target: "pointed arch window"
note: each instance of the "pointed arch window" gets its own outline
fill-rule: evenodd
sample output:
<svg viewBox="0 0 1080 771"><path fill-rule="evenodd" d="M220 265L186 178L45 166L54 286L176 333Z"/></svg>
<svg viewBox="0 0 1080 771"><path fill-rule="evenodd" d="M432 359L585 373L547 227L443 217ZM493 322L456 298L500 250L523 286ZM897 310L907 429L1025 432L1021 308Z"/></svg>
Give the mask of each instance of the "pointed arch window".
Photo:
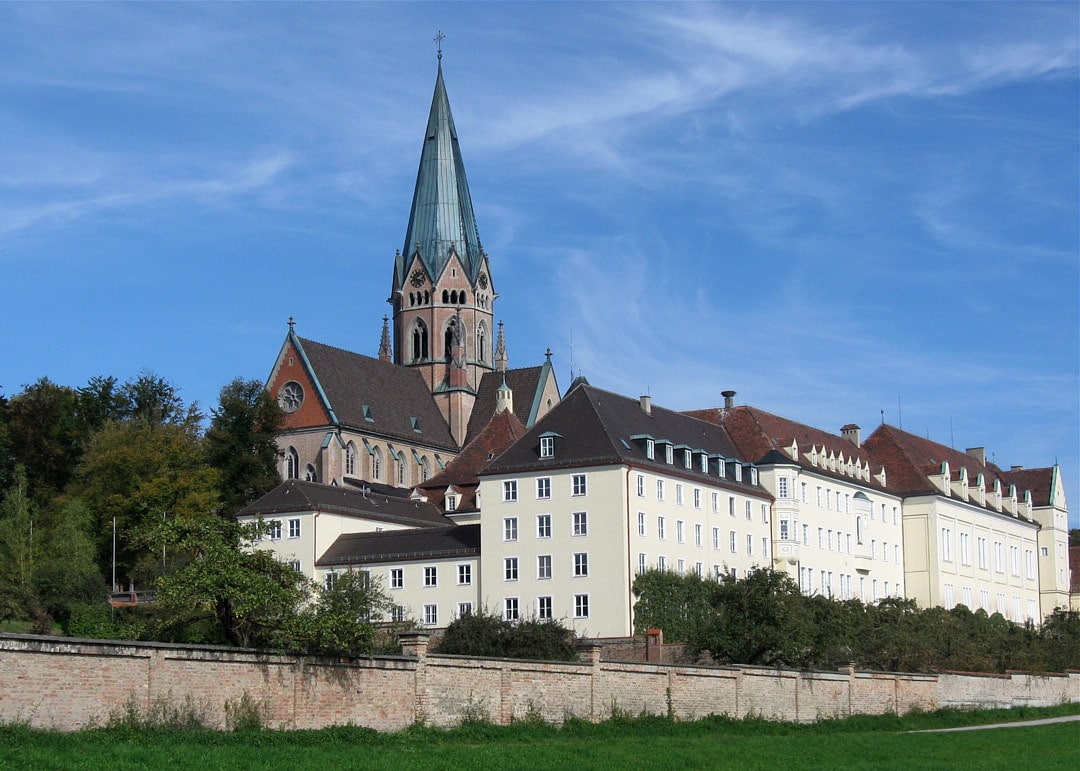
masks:
<svg viewBox="0 0 1080 771"><path fill-rule="evenodd" d="M285 475L286 479L295 479L299 478L299 461L298 454L295 448L290 446L286 453L286 471Z"/></svg>
<svg viewBox="0 0 1080 771"><path fill-rule="evenodd" d="M488 360L487 348L486 347L487 339L486 326L482 321L477 328L476 339L476 356L477 360L484 362Z"/></svg>
<svg viewBox="0 0 1080 771"><path fill-rule="evenodd" d="M421 482L425 482L429 479L430 469L428 460L426 456L421 458L419 465Z"/></svg>
<svg viewBox="0 0 1080 771"><path fill-rule="evenodd" d="M411 336L412 354L412 361L420 361L429 358L429 351L428 332L427 327L422 320L417 319L414 324Z"/></svg>
<svg viewBox="0 0 1080 771"><path fill-rule="evenodd" d="M318 482L318 477L317 472L314 466L310 464L308 464L305 469L304 477L305 481L312 482Z"/></svg>
<svg viewBox="0 0 1080 771"><path fill-rule="evenodd" d="M400 453L396 461L396 473L398 487L404 487L408 485L408 471L404 453Z"/></svg>
<svg viewBox="0 0 1080 771"><path fill-rule="evenodd" d="M345 474L352 476L357 476L357 449L355 444L350 441L346 447L345 454Z"/></svg>
<svg viewBox="0 0 1080 771"><path fill-rule="evenodd" d="M372 449L371 458L372 479L376 481L380 481L382 477L382 454L380 448L376 447Z"/></svg>

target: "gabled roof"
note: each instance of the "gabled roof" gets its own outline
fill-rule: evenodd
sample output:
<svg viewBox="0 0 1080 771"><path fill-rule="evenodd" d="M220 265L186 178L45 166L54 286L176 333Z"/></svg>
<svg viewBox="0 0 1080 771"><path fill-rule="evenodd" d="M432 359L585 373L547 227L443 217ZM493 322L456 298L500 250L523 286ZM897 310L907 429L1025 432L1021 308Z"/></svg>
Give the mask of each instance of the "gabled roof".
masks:
<svg viewBox="0 0 1080 771"><path fill-rule="evenodd" d="M724 428L681 413L650 404L648 413L639 401L582 383L574 388L520 440L493 461L481 475L573 467L631 464L641 468L654 467L658 472L700 478L714 484L722 481L716 475L702 473L696 463L688 470L678 461L673 466L666 463L663 452L657 451L655 460L647 459L640 437L644 436L730 460L739 458L737 449ZM539 458L539 437L545 434L558 434L554 457ZM759 495L768 496L762 488L751 485L747 476L742 483L727 477L722 483L729 486L746 488Z"/></svg>
<svg viewBox="0 0 1080 771"><path fill-rule="evenodd" d="M420 371L386 362L299 337L290 328L289 339L298 352L339 426L455 452L458 448L438 407L435 403Z"/></svg>
<svg viewBox="0 0 1080 771"><path fill-rule="evenodd" d="M314 511L399 524L415 528L426 528L450 525L451 521L444 517L435 505L409 499L297 480L288 480L240 511L236 517L259 516L266 517Z"/></svg>
<svg viewBox="0 0 1080 771"><path fill-rule="evenodd" d="M480 554L480 525L473 524L418 530L407 530L346 534L341 535L315 563L316 567L325 567L393 562L475 557Z"/></svg>
<svg viewBox="0 0 1080 771"><path fill-rule="evenodd" d="M470 194L442 73L440 62L427 124L404 246L396 259L394 288L398 289L405 284L405 273L417 251L430 278L436 281L448 263L451 246L456 252L474 286L483 262L483 256Z"/></svg>
<svg viewBox="0 0 1080 771"><path fill-rule="evenodd" d="M471 414L467 432L466 444L470 443L477 434L485 428L495 411L497 404L496 394L503 384L504 380L513 393L514 411L523 425L527 427L534 423L540 406L540 401L547 378L553 376L550 361L543 365L534 367L509 369L504 372L496 371L485 372L477 389L477 394Z"/></svg>
<svg viewBox="0 0 1080 771"><path fill-rule="evenodd" d="M476 509L475 492L479 482L479 473L504 451L526 433L526 429L513 412L504 411L491 417L484 428L445 468L420 486L432 503L442 505L444 490L452 486L459 490L462 497L457 506L457 511L471 511Z"/></svg>
<svg viewBox="0 0 1080 771"><path fill-rule="evenodd" d="M943 462L948 462L952 478L957 479L961 468L965 469L971 486L975 485L978 474L983 474L986 490L992 490L994 479L1001 479L1004 494L1009 483L999 467L991 463L982 463L969 453L954 449L887 424L881 424L864 443L864 447L870 454L876 465L885 465L890 489L903 495L933 494L939 492L929 477L940 474ZM1018 486L1018 494L1022 494L1022 489Z"/></svg>
<svg viewBox="0 0 1080 771"><path fill-rule="evenodd" d="M794 463L820 474L883 489L872 474L880 472L881 464L872 464L869 452L845 438L751 406L738 406L726 409L717 408L689 411L687 414L725 427L743 457L760 464ZM814 466L803 456L815 447L820 451L849 459L861 461L862 466L871 465L871 478L854 480L846 474L834 472L820 464ZM789 451L794 442L798 444L799 458L792 460Z"/></svg>

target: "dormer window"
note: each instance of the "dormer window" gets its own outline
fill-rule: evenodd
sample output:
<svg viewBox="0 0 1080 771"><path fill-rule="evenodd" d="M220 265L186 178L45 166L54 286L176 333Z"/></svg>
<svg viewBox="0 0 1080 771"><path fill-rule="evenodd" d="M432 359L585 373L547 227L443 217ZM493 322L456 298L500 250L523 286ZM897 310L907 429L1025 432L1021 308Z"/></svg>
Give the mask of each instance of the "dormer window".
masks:
<svg viewBox="0 0 1080 771"><path fill-rule="evenodd" d="M689 449L685 449L683 452L683 457L684 467L688 469L692 468L692 451Z"/></svg>
<svg viewBox="0 0 1080 771"><path fill-rule="evenodd" d="M722 478L726 478L727 464L725 458L718 458L717 464L718 466L718 476Z"/></svg>
<svg viewBox="0 0 1080 771"><path fill-rule="evenodd" d="M700 469L701 473L708 474L708 456L703 453L700 456Z"/></svg>
<svg viewBox="0 0 1080 771"><path fill-rule="evenodd" d="M734 474L735 480L741 482L742 480L742 465L738 463L734 463Z"/></svg>
<svg viewBox="0 0 1080 771"><path fill-rule="evenodd" d="M374 422L374 419L371 407L365 404L366 405L362 405L362 411L363 417L366 422Z"/></svg>
<svg viewBox="0 0 1080 771"><path fill-rule="evenodd" d="M455 511L457 507L457 495L447 495L445 498L445 510L449 512L451 511Z"/></svg>
<svg viewBox="0 0 1080 771"><path fill-rule="evenodd" d="M665 457L666 463L670 464L674 464L674 446L668 443L665 447Z"/></svg>
<svg viewBox="0 0 1080 771"><path fill-rule="evenodd" d="M539 458L550 458L554 457L563 438L560 434L553 432L546 432L539 437Z"/></svg>
<svg viewBox="0 0 1080 771"><path fill-rule="evenodd" d="M750 467L750 480L752 485L758 485L758 470L754 467Z"/></svg>
<svg viewBox="0 0 1080 771"><path fill-rule="evenodd" d="M645 453L647 458L651 460L655 460L655 441L652 439L646 439L645 446Z"/></svg>
<svg viewBox="0 0 1080 771"><path fill-rule="evenodd" d="M419 418L414 416L410 418L410 422L412 430L417 433L421 433L420 423Z"/></svg>

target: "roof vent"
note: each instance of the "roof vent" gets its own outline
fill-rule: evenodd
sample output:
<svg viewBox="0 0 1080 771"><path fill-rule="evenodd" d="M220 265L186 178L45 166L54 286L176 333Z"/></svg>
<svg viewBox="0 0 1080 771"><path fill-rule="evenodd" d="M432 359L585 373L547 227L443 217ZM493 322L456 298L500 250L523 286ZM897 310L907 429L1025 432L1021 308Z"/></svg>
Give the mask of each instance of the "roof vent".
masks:
<svg viewBox="0 0 1080 771"><path fill-rule="evenodd" d="M733 390L724 390L721 394L724 398L724 409L732 409L734 405L734 398L737 392Z"/></svg>
<svg viewBox="0 0 1080 771"><path fill-rule="evenodd" d="M840 430L841 436L851 442L857 447L861 447L861 431L859 426L853 423L842 426Z"/></svg>
<svg viewBox="0 0 1080 771"><path fill-rule="evenodd" d="M639 400L642 411L651 416L651 397L647 395L642 395Z"/></svg>
<svg viewBox="0 0 1080 771"><path fill-rule="evenodd" d="M1024 465L1015 465L1011 466L1010 471L1019 471L1024 469Z"/></svg>

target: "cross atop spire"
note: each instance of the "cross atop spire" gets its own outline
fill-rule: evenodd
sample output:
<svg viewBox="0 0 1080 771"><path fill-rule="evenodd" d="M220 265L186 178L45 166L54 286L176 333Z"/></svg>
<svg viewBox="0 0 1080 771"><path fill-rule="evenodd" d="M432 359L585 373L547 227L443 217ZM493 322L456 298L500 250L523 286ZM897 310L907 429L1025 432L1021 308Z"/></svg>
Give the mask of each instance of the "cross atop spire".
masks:
<svg viewBox="0 0 1080 771"><path fill-rule="evenodd" d="M439 30L433 40L437 43L437 57L441 62L442 56L442 51L441 44L446 36Z"/></svg>

